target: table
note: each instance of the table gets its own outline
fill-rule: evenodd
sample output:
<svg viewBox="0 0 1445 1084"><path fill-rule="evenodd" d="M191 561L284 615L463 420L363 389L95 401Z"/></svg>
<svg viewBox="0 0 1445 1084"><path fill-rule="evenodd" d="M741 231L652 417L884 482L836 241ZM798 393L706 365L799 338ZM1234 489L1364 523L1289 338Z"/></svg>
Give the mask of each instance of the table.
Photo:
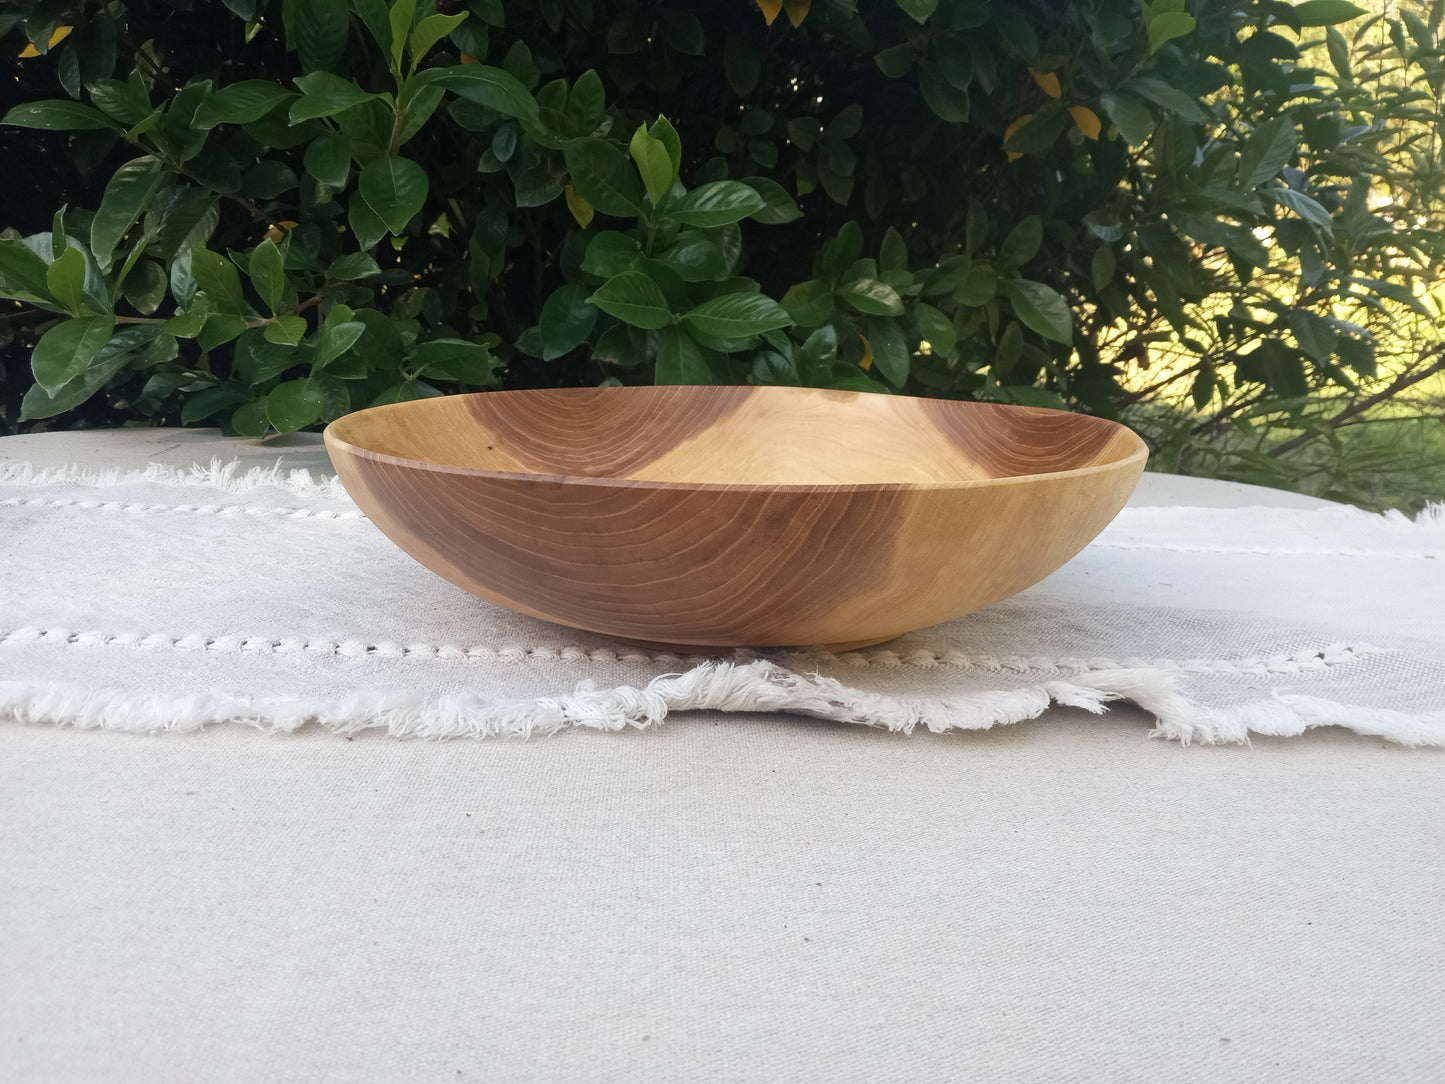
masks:
<svg viewBox="0 0 1445 1084"><path fill-rule="evenodd" d="M0 724L0 1076L7 1082L494 1081L1221 1081L1438 1080L1445 1060L1444 750L1409 750L1332 729L1243 747L1150 743L1142 714L1122 708L1102 718L1056 708L1038 721L980 732L902 736L796 718L696 713L655 730L513 741L401 742L374 733L265 736L234 727L158 738ZM134 467L152 458L182 466L217 455L322 468L313 437L259 446L200 431L128 430L0 439L0 460ZM1135 502L1200 504L1311 503L1309 498L1201 480L1147 476Z"/></svg>

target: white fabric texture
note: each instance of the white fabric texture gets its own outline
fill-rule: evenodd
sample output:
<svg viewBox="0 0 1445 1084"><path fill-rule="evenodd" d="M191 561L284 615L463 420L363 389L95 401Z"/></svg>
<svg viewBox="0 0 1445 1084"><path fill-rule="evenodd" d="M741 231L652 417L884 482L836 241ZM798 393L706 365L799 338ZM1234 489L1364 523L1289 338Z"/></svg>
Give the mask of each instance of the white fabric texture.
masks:
<svg viewBox="0 0 1445 1084"><path fill-rule="evenodd" d="M652 725L685 710L782 711L903 731L975 729L1037 717L1053 702L1098 713L1127 698L1156 717L1156 734L1188 742L1226 742L1335 724L1409 745L1445 745L1445 512L1434 508L1414 522L1347 509L1128 509L1083 554L1037 587L985 611L861 651L740 652L721 660L637 649L501 610L439 579L398 550L356 510L334 479L213 465L186 473L156 466L141 472L38 471L23 464L0 467L0 712L22 721L139 731L184 730L227 721L284 731L314 723L346 734L377 727L397 736L446 737L547 733L574 725L609 730Z"/></svg>

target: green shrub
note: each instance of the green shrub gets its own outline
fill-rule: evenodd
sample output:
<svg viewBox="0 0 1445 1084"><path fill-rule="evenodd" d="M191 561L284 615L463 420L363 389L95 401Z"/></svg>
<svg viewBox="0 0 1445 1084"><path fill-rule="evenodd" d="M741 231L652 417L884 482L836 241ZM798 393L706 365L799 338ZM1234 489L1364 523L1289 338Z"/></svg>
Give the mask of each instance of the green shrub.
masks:
<svg viewBox="0 0 1445 1084"><path fill-rule="evenodd" d="M21 420L52 418L95 397L134 420L213 425L250 437L305 427L365 405L473 388L606 383L780 382L1112 410L1156 342L1193 352L1192 397L1200 407L1244 384L1283 399L1374 371L1375 343L1360 314L1393 303L1421 308L1412 283L1440 257L1438 233L1369 199L1390 133L1355 79L1356 45L1334 26L1365 14L1346 0L1155 0L785 0L675 0L671 2L239 0L216 4L2 0L0 30L54 73L58 96L15 106L5 123L48 130L102 193L94 208L64 207L45 231L0 237L0 293L20 301L35 345ZM1394 44L1425 71L1424 98L1438 100L1445 73L1436 26L1407 14ZM1301 45L1326 43L1332 73L1304 64Z"/></svg>

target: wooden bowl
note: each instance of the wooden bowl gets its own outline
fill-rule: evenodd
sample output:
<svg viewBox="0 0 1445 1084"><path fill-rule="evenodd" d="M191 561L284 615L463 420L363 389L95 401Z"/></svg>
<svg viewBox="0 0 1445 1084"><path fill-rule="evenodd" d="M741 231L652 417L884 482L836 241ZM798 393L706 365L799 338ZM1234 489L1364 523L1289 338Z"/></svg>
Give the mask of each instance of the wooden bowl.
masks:
<svg viewBox="0 0 1445 1084"><path fill-rule="evenodd" d="M1034 584L1075 555L1119 512L1136 485L1148 453L1138 435L1108 420L1045 409L802 388L667 386L494 392L427 399L367 409L337 420L324 431L328 452L348 492L378 527L414 558L450 581L503 607L616 638L690 648L801 645L864 646L980 609Z"/></svg>

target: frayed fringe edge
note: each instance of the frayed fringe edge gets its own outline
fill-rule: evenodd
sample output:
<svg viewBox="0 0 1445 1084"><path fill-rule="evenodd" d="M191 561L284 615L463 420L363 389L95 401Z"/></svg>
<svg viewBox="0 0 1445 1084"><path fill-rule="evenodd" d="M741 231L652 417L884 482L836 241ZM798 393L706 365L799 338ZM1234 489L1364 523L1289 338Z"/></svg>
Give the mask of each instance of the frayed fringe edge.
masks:
<svg viewBox="0 0 1445 1084"><path fill-rule="evenodd" d="M307 469L282 469L279 456L277 463L269 467L243 468L238 460L226 462L214 457L206 467L196 463L188 470L156 463L134 470L93 470L74 465L56 468L37 468L29 462L0 464L0 484L31 488L70 486L101 488L146 483L167 486L201 486L236 494L264 488L275 488L299 495L351 502L338 478L325 475L314 475Z"/></svg>
<svg viewBox="0 0 1445 1084"><path fill-rule="evenodd" d="M920 727L936 733L1016 723L1037 717L1055 703L1103 714L1111 702L1129 700L1155 716L1157 724L1150 736L1190 743L1248 743L1249 735L1294 736L1316 726L1336 725L1410 746L1445 746L1445 712L1422 715L1351 707L1315 698L1286 695L1221 711L1193 704L1178 692L1176 675L1148 670L1104 671L1021 689L980 693L961 700L912 700L853 690L830 678L801 676L765 660L743 664L714 661L682 674L660 676L641 689L627 686L603 689L585 681L570 696L498 702L468 695L429 699L419 694L361 692L339 699L259 699L212 694L170 698L72 686L41 686L18 682L0 682L0 715L20 722L142 733L189 731L220 723L237 723L268 731L291 732L311 723L343 735L377 728L394 737L431 739L548 735L570 727L611 731L660 725L673 713L694 710L734 712L786 712L908 734Z"/></svg>

